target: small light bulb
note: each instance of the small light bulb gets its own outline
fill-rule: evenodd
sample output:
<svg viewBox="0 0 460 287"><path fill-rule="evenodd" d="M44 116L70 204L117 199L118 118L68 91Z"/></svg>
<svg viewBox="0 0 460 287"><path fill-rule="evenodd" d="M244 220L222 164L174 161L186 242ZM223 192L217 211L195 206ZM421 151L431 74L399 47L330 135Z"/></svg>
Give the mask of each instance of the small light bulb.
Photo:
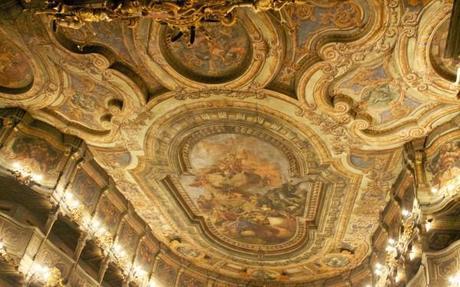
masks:
<svg viewBox="0 0 460 287"><path fill-rule="evenodd" d="M432 228L432 222L430 221L428 221L425 223L425 227L426 231L430 231Z"/></svg>
<svg viewBox="0 0 460 287"><path fill-rule="evenodd" d="M33 181L37 182L42 180L43 178L43 176L39 174L34 174L30 177L32 177Z"/></svg>
<svg viewBox="0 0 460 287"><path fill-rule="evenodd" d="M406 218L410 216L411 212L410 213L407 209L403 209L401 212L402 216Z"/></svg>
<svg viewBox="0 0 460 287"><path fill-rule="evenodd" d="M67 192L64 197L65 202L66 201L70 201L74 200L74 197L72 193L68 192Z"/></svg>
<svg viewBox="0 0 460 287"><path fill-rule="evenodd" d="M70 209L76 209L80 206L80 202L76 199L72 193L69 192L65 194L64 200L67 205Z"/></svg>
<svg viewBox="0 0 460 287"><path fill-rule="evenodd" d="M450 277L449 278L448 280L451 285L451 286L456 287L460 286L460 273L455 275L454 275Z"/></svg>
<svg viewBox="0 0 460 287"><path fill-rule="evenodd" d="M101 222L97 219L93 219L92 222L92 227L93 227L95 231L99 229L101 226Z"/></svg>
<svg viewBox="0 0 460 287"><path fill-rule="evenodd" d="M395 247L391 245L387 245L386 249L385 250L389 253L395 251L396 248Z"/></svg>
<svg viewBox="0 0 460 287"><path fill-rule="evenodd" d="M374 273L379 276L383 274L383 267L380 263L376 263L374 270Z"/></svg>
<svg viewBox="0 0 460 287"><path fill-rule="evenodd" d="M457 70L457 75L455 84L458 85L460 85L460 67L458 67Z"/></svg>
<svg viewBox="0 0 460 287"><path fill-rule="evenodd" d="M434 187L432 189L431 187L431 192L435 194L436 193L438 192L438 189Z"/></svg>
<svg viewBox="0 0 460 287"><path fill-rule="evenodd" d="M392 246L394 246L395 242L396 243L394 239L393 238L389 238L388 240L388 244Z"/></svg>
<svg viewBox="0 0 460 287"><path fill-rule="evenodd" d="M140 278L144 277L146 273L144 269L139 266L136 266L133 271L134 276L138 278Z"/></svg>
<svg viewBox="0 0 460 287"><path fill-rule="evenodd" d="M97 233L99 236L104 235L106 233L106 229L105 228L101 226L101 227L98 228Z"/></svg>
<svg viewBox="0 0 460 287"><path fill-rule="evenodd" d="M417 247L416 246L412 246L409 253L409 258L411 261L417 258L419 254L419 251Z"/></svg>
<svg viewBox="0 0 460 287"><path fill-rule="evenodd" d="M38 264L36 265L35 265L33 269L33 273L40 277L40 279L46 282L49 278L51 275L50 269L46 266L43 266Z"/></svg>
<svg viewBox="0 0 460 287"><path fill-rule="evenodd" d="M19 162L14 162L12 165L14 169L18 170L22 170L23 168L22 164Z"/></svg>
<svg viewBox="0 0 460 287"><path fill-rule="evenodd" d="M125 257L126 256L126 252L124 250L119 244L115 244L112 249L113 249L114 255L119 258L121 257Z"/></svg>

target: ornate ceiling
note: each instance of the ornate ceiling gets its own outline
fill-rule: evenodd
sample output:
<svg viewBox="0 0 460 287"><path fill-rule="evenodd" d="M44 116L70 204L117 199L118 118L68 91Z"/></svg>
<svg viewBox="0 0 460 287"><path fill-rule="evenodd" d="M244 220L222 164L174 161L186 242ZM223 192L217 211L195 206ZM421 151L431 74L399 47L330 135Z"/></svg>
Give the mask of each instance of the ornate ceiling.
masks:
<svg viewBox="0 0 460 287"><path fill-rule="evenodd" d="M459 114L458 86L454 85L456 64L443 57L451 0L312 0L302 4L287 6L279 12L256 12L251 9L238 9L238 22L234 25L208 24L198 28L195 43L190 45L187 37L171 42L174 30L146 18L133 27L118 21L88 24L77 30L61 27L54 33L48 17L24 10L13 0L0 5L0 102L2 106L24 108L33 116L87 142L96 159L113 178L117 186L138 213L151 227L155 236L180 258L216 276L222 275L242 282L267 280L300 284L340 276L361 265L371 252L371 237L379 222L379 213L385 205L389 190L402 168L402 146L410 140L427 135L431 130Z"/></svg>

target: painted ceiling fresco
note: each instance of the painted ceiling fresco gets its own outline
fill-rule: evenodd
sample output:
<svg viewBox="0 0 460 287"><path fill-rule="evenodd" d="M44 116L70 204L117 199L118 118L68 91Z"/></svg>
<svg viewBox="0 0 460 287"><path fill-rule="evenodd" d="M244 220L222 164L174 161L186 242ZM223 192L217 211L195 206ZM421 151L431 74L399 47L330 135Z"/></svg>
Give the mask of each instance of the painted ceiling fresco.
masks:
<svg viewBox="0 0 460 287"><path fill-rule="evenodd" d="M213 82L217 81L224 82L244 72L247 67L247 62L252 52L248 35L245 30L241 25L237 24L231 27L223 27L219 24L211 24L201 27L197 30L198 35L193 44L189 44L189 35L184 36L178 41L172 42L171 40L177 32L172 29L164 29L161 36L164 43L163 51L174 68L183 73L198 81Z"/></svg>
<svg viewBox="0 0 460 287"><path fill-rule="evenodd" d="M427 134L438 125L447 122L459 113L458 86L453 84L457 63L444 59L443 54L451 2L438 0L341 0L334 1L312 0L298 6L288 6L278 13L257 13L249 9L238 10L238 21L234 26L224 27L214 23L198 28L195 43L189 44L187 35L173 42L175 31L149 20L143 20L133 27L121 21L89 24L78 30L62 28L53 31L48 18L12 5L0 13L0 102L3 107L20 106L37 118L87 142L95 156L139 214L151 227L157 238L183 261L205 271L196 278L168 265L168 259L155 263L157 272L179 278L181 286L204 286L203 275L230 278L236 282L274 282L275 286L299 286L347 274L365 263L371 249L370 239L379 221L379 213L385 205L390 188L401 168L402 146L409 141ZM430 159L429 167L434 181L443 182L449 175L443 172L447 166L458 166L458 145L445 147ZM45 171L60 163L52 159L61 152L48 149L48 159L31 163ZM18 157L29 148L24 137L13 146ZM32 144L38 150L45 149L39 141ZM164 276L160 281L166 286L171 283ZM89 188L97 183L81 182Z"/></svg>
<svg viewBox="0 0 460 287"><path fill-rule="evenodd" d="M181 176L181 184L198 210L211 220L211 224L223 235L239 242L254 244L279 244L289 241L295 234L297 230L295 217L304 214L307 191L311 188L304 182L294 183L289 182L289 166L287 158L276 149L264 142L255 138L231 134L222 134L206 138L195 144L193 148L189 159L192 166L193 174Z"/></svg>

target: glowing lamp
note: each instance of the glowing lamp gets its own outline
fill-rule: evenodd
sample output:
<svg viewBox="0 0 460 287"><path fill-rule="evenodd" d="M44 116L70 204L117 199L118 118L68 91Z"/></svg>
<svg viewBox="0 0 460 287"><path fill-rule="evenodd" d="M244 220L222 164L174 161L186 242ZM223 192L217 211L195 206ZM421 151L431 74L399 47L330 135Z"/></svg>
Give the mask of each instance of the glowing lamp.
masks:
<svg viewBox="0 0 460 287"><path fill-rule="evenodd" d="M72 193L69 192L65 194L64 199L65 202L67 206L71 209L76 209L80 206L80 202L74 197Z"/></svg>
<svg viewBox="0 0 460 287"><path fill-rule="evenodd" d="M401 212L402 216L406 218L410 216L411 215L411 211L410 213L407 209L403 209Z"/></svg>
<svg viewBox="0 0 460 287"><path fill-rule="evenodd" d="M114 255L118 258L121 258L126 256L126 253L124 249L119 244L115 244L112 248L112 251Z"/></svg>
<svg viewBox="0 0 460 287"><path fill-rule="evenodd" d="M377 276L381 276L383 273L383 271L384 267L379 263L378 263L375 265L374 272Z"/></svg>
<svg viewBox="0 0 460 287"><path fill-rule="evenodd" d="M138 278L142 278L146 276L146 271L142 268L139 266L135 266L133 269L133 273L134 277Z"/></svg>
<svg viewBox="0 0 460 287"><path fill-rule="evenodd" d="M31 177L33 181L37 182L43 180L43 176L39 174L32 174Z"/></svg>
<svg viewBox="0 0 460 287"><path fill-rule="evenodd" d="M425 228L427 232L431 230L432 228L432 221L427 221L425 224Z"/></svg>
<svg viewBox="0 0 460 287"><path fill-rule="evenodd" d="M18 162L14 162L12 165L14 169L18 171L22 171L23 169L23 168L22 164Z"/></svg>
<svg viewBox="0 0 460 287"><path fill-rule="evenodd" d="M36 276L38 277L38 279L44 282L47 282L49 279L51 275L51 271L49 267L43 265L37 264L36 263L32 269L32 273Z"/></svg>
<svg viewBox="0 0 460 287"><path fill-rule="evenodd" d="M457 274L450 277L449 277L448 281L450 285L450 287L460 287L460 273L457 273Z"/></svg>

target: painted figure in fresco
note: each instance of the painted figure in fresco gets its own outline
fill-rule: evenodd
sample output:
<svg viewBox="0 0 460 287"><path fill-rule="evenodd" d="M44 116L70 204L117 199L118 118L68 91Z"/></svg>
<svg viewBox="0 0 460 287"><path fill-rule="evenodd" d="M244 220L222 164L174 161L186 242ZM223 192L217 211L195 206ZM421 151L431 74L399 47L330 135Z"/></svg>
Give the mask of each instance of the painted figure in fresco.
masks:
<svg viewBox="0 0 460 287"><path fill-rule="evenodd" d="M29 137L20 137L12 144L12 150L15 155L15 160L19 161L25 166L36 172L43 174L47 173L56 169L60 160L61 154L50 146L47 142L42 139Z"/></svg>
<svg viewBox="0 0 460 287"><path fill-rule="evenodd" d="M388 83L381 85L369 91L365 97L362 99L367 102L369 107L380 108L387 107L389 103L398 98L399 97L398 93L395 92Z"/></svg>
<svg viewBox="0 0 460 287"><path fill-rule="evenodd" d="M239 68L246 58L249 49L248 38L243 29L237 25L235 29L212 25L201 28L193 45L191 47L188 43L186 37L180 41L173 42L168 44L171 48L172 54L180 65L192 72L200 74L209 77L216 77L223 76L234 73L236 68Z"/></svg>
<svg viewBox="0 0 460 287"><path fill-rule="evenodd" d="M196 202L199 208L212 220L215 227L225 235L243 242L255 244L277 244L289 240L296 232L296 216L302 216L305 204L305 199L310 187L310 183L293 180L287 180L282 176L278 166L266 161L248 149L240 148L236 151L225 154L210 166L197 171L193 181L190 186L204 191L197 198Z"/></svg>
<svg viewBox="0 0 460 287"><path fill-rule="evenodd" d="M441 147L439 152L432 160L429 165L429 169L433 175L432 183L434 186L441 187L451 180L457 176L460 176L460 141L445 144Z"/></svg>
<svg viewBox="0 0 460 287"><path fill-rule="evenodd" d="M0 87L9 88L22 88L28 85L32 82L33 78L33 74L27 59L25 55L17 51L18 49L13 46L3 39L0 39Z"/></svg>

